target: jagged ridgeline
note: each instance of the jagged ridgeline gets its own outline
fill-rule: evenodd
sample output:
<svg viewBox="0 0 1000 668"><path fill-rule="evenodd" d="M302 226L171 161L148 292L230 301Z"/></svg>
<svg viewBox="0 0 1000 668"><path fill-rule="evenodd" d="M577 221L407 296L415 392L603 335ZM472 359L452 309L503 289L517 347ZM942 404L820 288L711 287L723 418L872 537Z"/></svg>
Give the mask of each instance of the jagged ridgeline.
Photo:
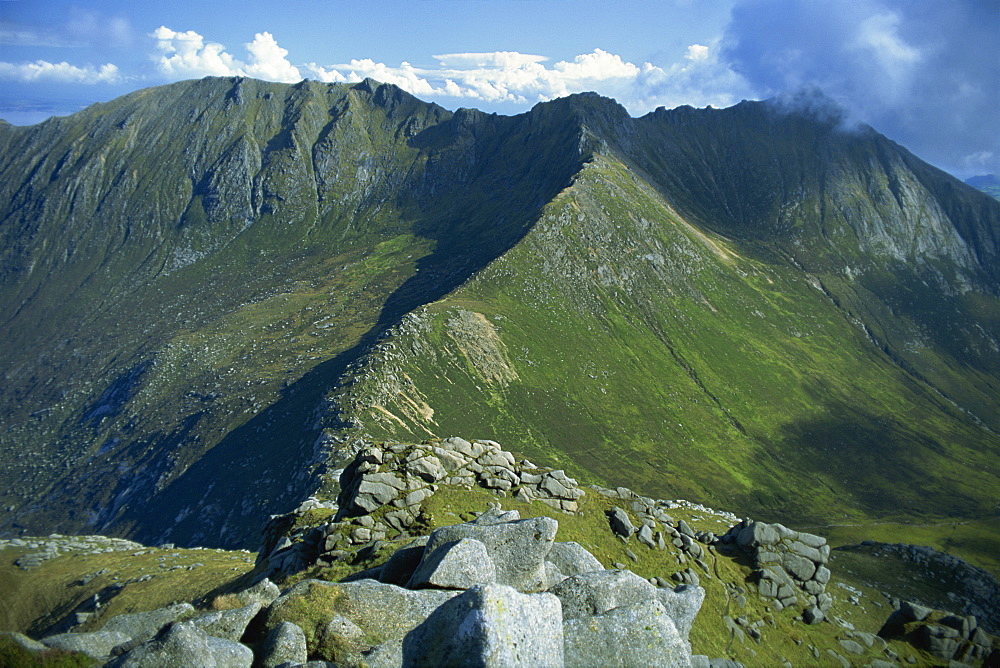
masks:
<svg viewBox="0 0 1000 668"><path fill-rule="evenodd" d="M556 100L514 117L445 110L386 85L279 84L212 78L142 91L31 127L0 126L0 335L4 340L0 488L0 532L111 532L149 541L256 548L261 525L317 490L336 498L336 470L361 440L410 440L463 434L498 440L545 466L571 468L589 482L702 501L794 524L843 518L986 518L995 514L1000 439L997 240L1000 203L927 165L872 130L843 128L837 118L770 103L743 103L727 110L679 108L634 119L612 100L588 94Z"/></svg>

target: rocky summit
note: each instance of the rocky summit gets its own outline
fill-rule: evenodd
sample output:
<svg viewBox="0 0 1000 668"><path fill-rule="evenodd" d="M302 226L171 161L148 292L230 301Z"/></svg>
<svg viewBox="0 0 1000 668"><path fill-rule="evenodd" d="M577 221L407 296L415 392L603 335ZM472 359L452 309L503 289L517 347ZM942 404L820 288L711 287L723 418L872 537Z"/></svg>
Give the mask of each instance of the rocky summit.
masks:
<svg viewBox="0 0 1000 668"><path fill-rule="evenodd" d="M0 649L16 663L68 653L115 665L344 663L357 665L486 664L831 665L994 661L1000 432L1000 202L936 169L872 129L786 102L744 102L728 109L661 109L635 119L613 100L589 93L546 102L517 117L444 109L380 82L272 84L249 78L207 78L141 91L27 128L0 124L0 462L0 587L6 595Z"/></svg>
<svg viewBox="0 0 1000 668"><path fill-rule="evenodd" d="M31 638L18 631L0 635L0 654L27 664L61 653L108 666L221 665L234 666L614 666L725 667L833 663L873 666L959 662L963 665L991 665L1000 655L996 632L1000 583L980 571L975 579L981 597L955 612L876 590L838 572L836 554L822 536L734 516L685 501L650 499L625 488L579 488L571 478L521 462L497 443L456 438L418 444L369 444L340 475L343 485L339 503L314 498L270 523L254 569L215 588L203 584L200 598L157 608L146 591L152 580L185 577L174 568L107 587L64 617L69 600ZM0 550L32 550L13 563L25 573L55 567L60 562L31 558L32 554L100 555L127 552L134 558L167 551L114 539L51 537L47 539L6 541ZM923 560L934 580L956 567L975 573L975 568L924 547L857 545ZM566 480L554 496L517 495L493 482L528 475L524 489L539 489L539 479ZM364 484L381 474L401 481L371 510L357 502L369 494ZM455 474L482 460L499 462L481 476ZM445 508L486 502L486 511L462 512L466 520ZM107 568L71 583L80 588L112 572ZM406 508L410 523L388 521L389 513ZM405 503L408 487L427 490L417 502ZM120 612L123 599L142 612ZM567 495L578 501L571 509L560 508ZM561 540L564 532L585 542Z"/></svg>

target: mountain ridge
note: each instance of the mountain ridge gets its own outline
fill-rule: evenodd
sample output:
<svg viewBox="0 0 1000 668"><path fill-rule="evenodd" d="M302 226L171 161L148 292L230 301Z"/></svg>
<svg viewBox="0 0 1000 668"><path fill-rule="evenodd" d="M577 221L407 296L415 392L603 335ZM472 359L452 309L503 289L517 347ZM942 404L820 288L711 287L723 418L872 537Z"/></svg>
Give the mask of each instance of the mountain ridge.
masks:
<svg viewBox="0 0 1000 668"><path fill-rule="evenodd" d="M836 127L749 101L729 110L661 110L634 120L614 101L591 94L569 96L513 117L440 109L387 85L268 84L244 79L210 79L143 91L40 126L0 129L5 152L2 220L4 334L18 353L6 369L4 456L21 458L8 472L1 532L39 527L100 531L187 544L253 545L253 527L319 488L336 489L335 468L356 440L468 433L523 445L524 453L554 462L589 451L589 474L605 484L630 453L653 453L660 481L630 464L615 475L637 475L657 492L672 484L700 499L786 513L795 486L817 486L820 500L860 516L884 512L902 498L919 514L934 513L933 501L883 482L859 507L835 470L815 474L809 432L851 454L844 471L864 460L850 441L878 450L886 420L893 458L915 443L923 463L908 476L912 483L959 454L927 488L953 497L942 516L984 516L989 504L974 487L996 479L996 304L996 243L1000 206L870 131L842 136ZM633 378L617 380L607 407L572 386L592 348L614 351ZM389 345L420 351L383 378L365 372L364 360L390 357ZM826 424L806 401L788 399L785 387L813 392L837 419ZM659 410L669 419L693 415L683 448L672 440L681 432L648 417ZM849 174L857 153L880 169L834 183L823 170ZM786 170L776 147L799 155L800 172ZM588 373L607 379L619 363L609 358ZM919 235L908 229L910 208L921 211ZM734 351L738 373L727 379L725 356ZM676 384L679 401L657 388L665 379ZM52 149L30 148L34 135L47 137ZM791 475L794 482L772 490L768 483ZM48 442L37 462L23 454ZM767 326L747 325L755 308ZM543 324L535 311L565 318ZM746 387L766 395L748 404ZM824 342L810 348L810 329Z"/></svg>

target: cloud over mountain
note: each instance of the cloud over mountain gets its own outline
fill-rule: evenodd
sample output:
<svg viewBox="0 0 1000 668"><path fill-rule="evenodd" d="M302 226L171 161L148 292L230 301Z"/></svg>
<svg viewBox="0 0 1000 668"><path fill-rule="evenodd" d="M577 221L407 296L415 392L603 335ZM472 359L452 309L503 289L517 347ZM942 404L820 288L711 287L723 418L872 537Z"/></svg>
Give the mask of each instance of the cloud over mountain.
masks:
<svg viewBox="0 0 1000 668"><path fill-rule="evenodd" d="M804 86L820 88L856 116L932 161L957 170L1000 170L1000 85L1000 59L996 58L995 39L1000 30L1000 9L992 2L942 2L938 0L881 0L870 3L742 0L735 6L723 40L722 58L763 98Z"/></svg>
<svg viewBox="0 0 1000 668"><path fill-rule="evenodd" d="M289 83L302 80L299 70L287 60L288 51L280 47L272 35L267 32L257 33L252 41L244 45L249 56L247 62L241 61L226 51L226 46L216 42L206 42L203 36L194 31L176 32L162 25L150 35L156 40L156 48L160 54L156 61L159 72L171 78L193 78L207 76L250 76L273 81Z"/></svg>

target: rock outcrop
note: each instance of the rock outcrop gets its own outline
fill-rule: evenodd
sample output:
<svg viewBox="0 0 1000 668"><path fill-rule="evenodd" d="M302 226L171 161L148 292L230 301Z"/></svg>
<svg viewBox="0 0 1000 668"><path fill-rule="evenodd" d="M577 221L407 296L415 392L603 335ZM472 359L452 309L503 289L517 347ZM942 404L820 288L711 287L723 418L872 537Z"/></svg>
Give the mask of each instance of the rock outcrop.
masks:
<svg viewBox="0 0 1000 668"><path fill-rule="evenodd" d="M823 537L792 530L780 524L768 524L761 522L741 521L718 540L720 544L731 550L739 549L749 556L754 571L752 576L762 597L772 600L775 610L805 604L803 619L808 623L815 623L823 620L832 603L832 597L825 591L831 575L826 565L829 561L830 548Z"/></svg>
<svg viewBox="0 0 1000 668"><path fill-rule="evenodd" d="M517 462L513 454L503 450L499 444L488 440L467 441L456 436L439 442L430 442L418 445L399 444L382 447L372 445L362 450L341 476L340 518L371 513L387 505L398 511L387 514L387 523L394 528L406 527L424 499L434 493L436 483L467 487L479 486L506 493L525 501L538 499L558 510L574 512L578 509L577 500L585 493L563 471L538 468L526 461Z"/></svg>
<svg viewBox="0 0 1000 668"><path fill-rule="evenodd" d="M265 579L233 598L248 605L233 610L199 613L187 604L147 612L113 617L96 633L63 634L42 640L46 646L71 648L114 666L190 665L259 666L297 665L314 658L350 665L396 666L447 665L513 666L616 665L689 666L692 659L688 634L705 595L698 587L662 588L626 570L605 570L599 560L577 543L555 543L559 523L548 516L522 520L516 511L502 511L498 504L471 522L436 529L424 540L403 545L382 567L366 572L369 578L339 583L305 579L272 600L273 585Z"/></svg>
<svg viewBox="0 0 1000 668"><path fill-rule="evenodd" d="M1000 650L993 650L993 641L989 634L980 627L979 621L975 615L959 615L930 608L913 602L897 600L893 611L879 632L880 637L886 639L901 639L943 661L958 662L962 665L981 664L985 659L1000 660Z"/></svg>
<svg viewBox="0 0 1000 668"><path fill-rule="evenodd" d="M290 514L274 517L266 529L261 558L266 558L272 574L298 571L313 563L329 564L364 545L409 531L419 519L424 501L435 493L440 485L487 488L501 497L509 495L523 501L537 500L559 511L570 513L578 511L578 500L586 494L564 471L538 467L525 460L518 462L514 455L493 441L454 438L417 444L368 445L360 450L354 460L340 475L340 493L337 504L310 499ZM327 519L289 535L286 530L305 514L327 511Z"/></svg>

